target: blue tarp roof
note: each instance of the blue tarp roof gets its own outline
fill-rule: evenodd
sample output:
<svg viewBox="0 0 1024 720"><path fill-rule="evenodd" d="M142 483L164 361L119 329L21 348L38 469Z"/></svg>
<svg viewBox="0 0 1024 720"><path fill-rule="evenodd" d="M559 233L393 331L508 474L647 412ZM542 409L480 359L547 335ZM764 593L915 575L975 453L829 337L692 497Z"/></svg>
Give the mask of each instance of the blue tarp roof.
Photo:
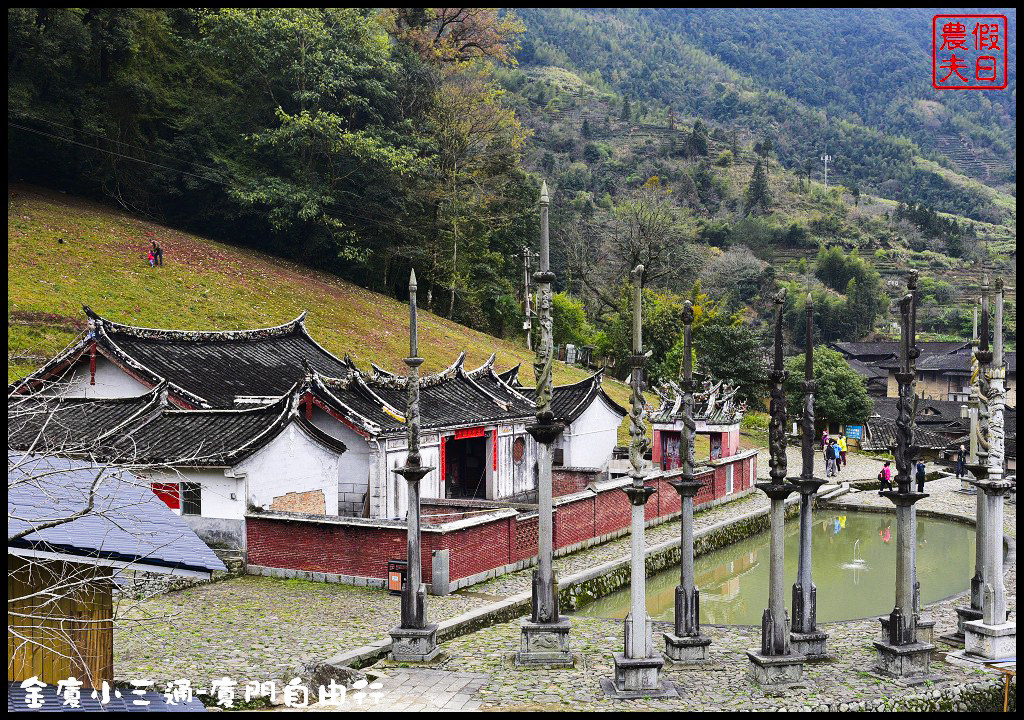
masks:
<svg viewBox="0 0 1024 720"><path fill-rule="evenodd" d="M184 521L155 496L147 482L122 469L61 457L8 453L8 537L54 520L66 519L86 509L92 496L93 507L80 517L35 531L8 543L9 550L19 548L62 553L81 557L83 562L107 560L203 572L226 569L224 565L207 545L200 540Z"/></svg>

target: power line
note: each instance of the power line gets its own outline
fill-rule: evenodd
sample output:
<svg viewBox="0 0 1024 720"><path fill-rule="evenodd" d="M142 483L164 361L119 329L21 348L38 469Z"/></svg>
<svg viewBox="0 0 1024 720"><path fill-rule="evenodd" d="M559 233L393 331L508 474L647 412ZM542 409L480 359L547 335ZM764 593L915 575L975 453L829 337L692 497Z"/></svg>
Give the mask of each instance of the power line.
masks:
<svg viewBox="0 0 1024 720"><path fill-rule="evenodd" d="M8 125L11 127L98 151L114 156L170 171L181 173L188 176L227 187L231 187L231 183L215 178L205 176L114 151L30 127L8 120ZM412 228L423 230L429 230L434 226L408 221L400 222L385 218L368 216L349 211L331 209L330 214L351 220L360 221L393 228L404 232ZM160 153L126 143L121 143L127 146L161 155ZM215 169L189 162L184 160L193 166L216 172ZM489 220L507 219L512 216L492 216ZM74 130L74 128L54 122L53 124ZM91 133L100 137L104 137L96 133Z"/></svg>
<svg viewBox="0 0 1024 720"><path fill-rule="evenodd" d="M30 132L95 150L126 159L142 163L174 172L179 172L192 177L227 186L229 184L221 180L199 175L183 170L171 167L139 158L134 157L92 145L44 131L20 125L9 120L8 125L15 128Z"/></svg>
<svg viewBox="0 0 1024 720"><path fill-rule="evenodd" d="M101 133L85 129L76 128L53 120L23 112L16 113L21 117L28 118L70 130L73 132L86 133L107 141L145 152L164 157L188 164L194 167L211 172L216 173L217 169L187 160L172 155L136 145L122 140L114 140Z"/></svg>

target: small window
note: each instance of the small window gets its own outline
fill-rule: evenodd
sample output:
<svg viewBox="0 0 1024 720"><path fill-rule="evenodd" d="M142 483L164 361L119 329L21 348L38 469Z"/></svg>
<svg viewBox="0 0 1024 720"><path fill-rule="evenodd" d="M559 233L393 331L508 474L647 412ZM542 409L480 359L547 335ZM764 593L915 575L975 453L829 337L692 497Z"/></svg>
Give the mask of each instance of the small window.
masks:
<svg viewBox="0 0 1024 720"><path fill-rule="evenodd" d="M192 482L181 482L181 503L183 515L202 515L201 490L201 484Z"/></svg>
<svg viewBox="0 0 1024 720"><path fill-rule="evenodd" d="M726 468L726 495L734 493L734 464L729 464Z"/></svg>
<svg viewBox="0 0 1024 720"><path fill-rule="evenodd" d="M518 437L513 441L512 452L514 462L518 464L524 460L525 452L525 441L523 437Z"/></svg>

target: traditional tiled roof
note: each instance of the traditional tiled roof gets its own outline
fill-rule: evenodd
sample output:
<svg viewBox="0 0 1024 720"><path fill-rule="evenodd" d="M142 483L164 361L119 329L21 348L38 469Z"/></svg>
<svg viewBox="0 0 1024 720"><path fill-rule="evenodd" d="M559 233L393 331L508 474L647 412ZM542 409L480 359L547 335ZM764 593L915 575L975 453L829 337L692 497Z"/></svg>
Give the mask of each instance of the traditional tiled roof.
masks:
<svg viewBox="0 0 1024 720"><path fill-rule="evenodd" d="M570 424L578 418L591 404L595 399L600 397L613 411L623 417L629 413L604 392L601 382L603 377L603 369L599 371L590 377L573 384L562 385L553 387L552 392L551 409L556 419L566 424ZM535 397L535 390L531 388L523 388L519 390L533 402Z"/></svg>
<svg viewBox="0 0 1024 720"><path fill-rule="evenodd" d="M532 395L524 392L521 385L514 385L505 381L500 374L496 373L494 369L495 354L492 354L484 365L474 370L466 372L468 376L478 385L490 394L505 403L514 404L525 402L529 404L533 403Z"/></svg>
<svg viewBox="0 0 1024 720"><path fill-rule="evenodd" d="M837 350L849 358L871 358L880 360L889 357L895 358L899 353L900 345L899 341L874 341L872 342L834 342L829 344L830 347ZM920 358L936 354L947 354L970 348L970 341L952 342L939 342L926 341L918 342L917 346L921 353Z"/></svg>
<svg viewBox="0 0 1024 720"><path fill-rule="evenodd" d="M37 434L47 438L47 450L101 458L107 461L136 466L163 464L194 467L234 465L265 446L292 422L299 424L320 443L341 453L346 449L343 443L320 430L303 418L297 408L300 393L293 387L290 392L269 404L243 409L213 410L183 410L172 408L160 399L154 404L150 393L139 398L77 401L32 396L37 412L19 419L18 434L8 443L15 449L28 449ZM74 420L73 427L52 432L52 417ZM129 418L124 418L125 412L118 412L124 405L141 408ZM87 428L83 419L95 423Z"/></svg>
<svg viewBox="0 0 1024 720"><path fill-rule="evenodd" d="M519 379L520 364L518 364L513 367L498 375L501 380L513 388L521 388L522 384Z"/></svg>
<svg viewBox="0 0 1024 720"><path fill-rule="evenodd" d="M693 419L711 425L731 425L741 422L746 409L745 403L737 404L734 399L736 388L732 388L727 398L720 397L718 391L723 386L723 382L716 383L712 380L706 380L703 390L694 393ZM679 387L672 382L656 390L661 400L660 406L649 416L652 423L673 423L683 419L683 394ZM710 398L713 392L716 399L714 407L709 408Z"/></svg>
<svg viewBox="0 0 1024 720"><path fill-rule="evenodd" d="M920 425L934 425L939 426L951 423L959 424L964 420L961 416L961 407L964 403L954 401L934 400L918 398L916 422ZM895 420L897 416L897 398L873 398L873 414L888 420Z"/></svg>
<svg viewBox="0 0 1024 720"><path fill-rule="evenodd" d="M420 400L421 428L425 430L474 426L529 419L534 413L531 400L501 381L493 370L493 357L481 367L471 371L464 370L464 352L453 364L441 372L420 377ZM408 382L406 377L388 372L374 365L372 374L355 372L344 378L314 377L314 390L323 394L326 402L372 435L404 432Z"/></svg>
<svg viewBox="0 0 1024 720"><path fill-rule="evenodd" d="M873 451L881 451L890 450L896 447L896 425L894 421L883 418L873 417L867 421L867 437L861 441L861 447L866 450ZM945 449L949 439L944 435L918 426L914 431L914 444L921 448L939 450Z"/></svg>
<svg viewBox="0 0 1024 720"><path fill-rule="evenodd" d="M91 510L70 521L33 531L8 543L9 551L47 551L76 556L83 563L109 561L144 565L150 567L207 572L226 569L221 561L152 491L148 483L123 470L62 457L27 455L8 452L8 537L39 526L45 520L68 518L92 506Z"/></svg>
<svg viewBox="0 0 1024 720"><path fill-rule="evenodd" d="M944 355L934 355L917 361L917 370L940 371L952 374L970 375L972 359L970 354L963 353ZM1008 372L1015 372L1016 367L1016 352L1004 352L1004 358Z"/></svg>
<svg viewBox="0 0 1024 720"><path fill-rule="evenodd" d="M73 452L93 454L109 451L109 444L105 439L119 428L145 417L163 406L164 385L160 384L148 393L135 397L111 399L69 398L39 395L9 397L8 414L8 439L10 448L35 452Z"/></svg>
<svg viewBox="0 0 1024 720"><path fill-rule="evenodd" d="M837 342L829 343L829 347L833 348L849 358L850 357L857 358L865 356L877 357L879 358L894 355L899 351L899 342L887 341L875 341L873 342Z"/></svg>
<svg viewBox="0 0 1024 720"><path fill-rule="evenodd" d="M290 322L275 327L234 331L182 331L136 327L115 322L101 317L86 307L91 331L84 339L28 377L9 388L9 393L60 373L93 349L147 384L154 385L166 378L171 394L191 407L231 407L236 396L281 396L305 376L305 366L327 376L342 377L351 372L350 363L331 354L310 337L304 326L305 313Z"/></svg>
<svg viewBox="0 0 1024 720"><path fill-rule="evenodd" d="M916 345L920 352L915 364L918 369L934 369L946 362L954 367L961 367L963 362L967 363L969 368L972 346L970 342L956 343L932 342L920 342ZM890 357L877 362L878 366L886 371L897 370L900 365L898 350Z"/></svg>
<svg viewBox="0 0 1024 720"><path fill-rule="evenodd" d="M854 371L859 375L870 381L881 379L884 380L888 377L887 373L876 365L870 364L850 357L847 362Z"/></svg>

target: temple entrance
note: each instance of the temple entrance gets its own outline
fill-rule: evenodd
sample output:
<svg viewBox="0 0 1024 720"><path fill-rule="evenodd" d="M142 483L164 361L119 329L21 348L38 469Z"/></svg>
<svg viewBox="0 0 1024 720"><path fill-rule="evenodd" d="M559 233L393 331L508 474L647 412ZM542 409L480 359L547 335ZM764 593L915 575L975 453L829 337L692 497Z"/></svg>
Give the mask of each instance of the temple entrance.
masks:
<svg viewBox="0 0 1024 720"><path fill-rule="evenodd" d="M681 458L680 454L681 444L680 432L670 431L663 431L660 433L661 445L661 470L671 470L681 466Z"/></svg>
<svg viewBox="0 0 1024 720"><path fill-rule="evenodd" d="M488 438L483 436L458 439L448 439L445 443L445 494L446 498L467 499L486 499L487 487L487 448Z"/></svg>

